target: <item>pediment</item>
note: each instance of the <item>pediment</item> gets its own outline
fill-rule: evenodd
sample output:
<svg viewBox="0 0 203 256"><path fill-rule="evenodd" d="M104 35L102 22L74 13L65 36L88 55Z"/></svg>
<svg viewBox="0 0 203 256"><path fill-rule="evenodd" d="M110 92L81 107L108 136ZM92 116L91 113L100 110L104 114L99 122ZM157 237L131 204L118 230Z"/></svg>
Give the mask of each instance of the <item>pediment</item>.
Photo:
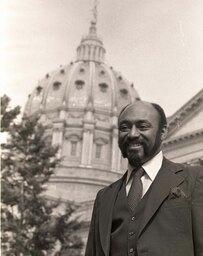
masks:
<svg viewBox="0 0 203 256"><path fill-rule="evenodd" d="M189 134L202 129L203 127L203 109L197 113L191 114L184 123L180 124L179 124L178 120L177 123L176 128L173 133L170 137L171 138L178 137L176 136L181 136L187 134Z"/></svg>
<svg viewBox="0 0 203 256"><path fill-rule="evenodd" d="M202 90L197 94L188 102L182 107L170 118L169 119L169 132L168 136L167 141L177 137L180 137L189 134L195 133L203 129L203 90Z"/></svg>

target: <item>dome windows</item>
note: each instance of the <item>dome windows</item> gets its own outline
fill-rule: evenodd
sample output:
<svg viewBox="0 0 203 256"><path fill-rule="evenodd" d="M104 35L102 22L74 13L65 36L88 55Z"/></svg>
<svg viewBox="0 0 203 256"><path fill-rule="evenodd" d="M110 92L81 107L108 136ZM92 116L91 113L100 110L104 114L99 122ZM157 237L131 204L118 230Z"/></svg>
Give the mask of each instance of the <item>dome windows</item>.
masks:
<svg viewBox="0 0 203 256"><path fill-rule="evenodd" d="M40 94L43 89L41 86L38 86L36 89L36 94L39 95L40 95Z"/></svg>
<svg viewBox="0 0 203 256"><path fill-rule="evenodd" d="M72 134L72 131L70 134L66 134L65 137L65 143L63 149L64 154L67 159L68 157L68 161L78 161L79 159L80 154L81 150L81 139L82 139L80 135L78 134Z"/></svg>
<svg viewBox="0 0 203 256"><path fill-rule="evenodd" d="M122 89L120 89L121 96L126 97L128 96L128 90L124 88Z"/></svg>
<svg viewBox="0 0 203 256"><path fill-rule="evenodd" d="M53 88L54 90L58 90L60 88L61 84L61 82L57 81L56 80L53 84Z"/></svg>
<svg viewBox="0 0 203 256"><path fill-rule="evenodd" d="M108 88L108 85L105 83L100 83L99 85L100 89L102 92L106 92Z"/></svg>
<svg viewBox="0 0 203 256"><path fill-rule="evenodd" d="M77 152L77 141L71 141L71 146L70 155L72 156L76 156Z"/></svg>
<svg viewBox="0 0 203 256"><path fill-rule="evenodd" d="M77 89L82 89L82 88L85 84L86 83L82 80L76 80L75 83Z"/></svg>
<svg viewBox="0 0 203 256"><path fill-rule="evenodd" d="M86 72L85 71L85 69L84 68L80 68L79 72L82 73Z"/></svg>
<svg viewBox="0 0 203 256"><path fill-rule="evenodd" d="M108 154L107 145L109 141L109 137L107 135L107 137L103 135L99 135L100 136L99 137L96 136L99 136L97 135L95 136L97 137L95 140L94 145L94 158L96 162L94 163L102 163L103 160L106 159L106 154Z"/></svg>
<svg viewBox="0 0 203 256"><path fill-rule="evenodd" d="M64 68L63 70L62 68L60 71L61 74L64 74L65 72Z"/></svg>
<svg viewBox="0 0 203 256"><path fill-rule="evenodd" d="M102 144L96 144L95 154L95 158L98 159L102 158L101 157L102 148Z"/></svg>
<svg viewBox="0 0 203 256"><path fill-rule="evenodd" d="M105 75L105 71L103 70L101 70L100 73L100 75Z"/></svg>

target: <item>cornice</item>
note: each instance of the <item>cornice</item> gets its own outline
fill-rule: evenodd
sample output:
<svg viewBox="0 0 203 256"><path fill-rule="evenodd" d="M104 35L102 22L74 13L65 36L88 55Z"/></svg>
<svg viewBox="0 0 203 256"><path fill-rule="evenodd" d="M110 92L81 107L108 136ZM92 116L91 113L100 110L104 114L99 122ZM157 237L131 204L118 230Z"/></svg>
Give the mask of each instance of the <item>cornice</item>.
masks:
<svg viewBox="0 0 203 256"><path fill-rule="evenodd" d="M165 147L169 145L176 144L178 143L187 141L198 138L199 137L201 137L202 139L203 135L203 129L193 132L189 133L179 136L175 137L170 139L170 138L163 143L164 148Z"/></svg>
<svg viewBox="0 0 203 256"><path fill-rule="evenodd" d="M168 124L169 131L169 135L172 135L174 131L174 129L177 130L177 124L179 127L183 123L185 119L187 119L190 114L196 109L198 109L202 104L203 106L203 89L198 93L190 100L185 104L176 112L170 117L168 119L169 126Z"/></svg>
<svg viewBox="0 0 203 256"><path fill-rule="evenodd" d="M56 184L57 183L66 183L66 184L70 183L74 184L91 185L100 186L102 187L107 186L111 184L111 181L103 179L93 178L87 178L83 177L81 178L74 176L76 177L66 176L55 176L51 177L49 182L50 184L52 183Z"/></svg>

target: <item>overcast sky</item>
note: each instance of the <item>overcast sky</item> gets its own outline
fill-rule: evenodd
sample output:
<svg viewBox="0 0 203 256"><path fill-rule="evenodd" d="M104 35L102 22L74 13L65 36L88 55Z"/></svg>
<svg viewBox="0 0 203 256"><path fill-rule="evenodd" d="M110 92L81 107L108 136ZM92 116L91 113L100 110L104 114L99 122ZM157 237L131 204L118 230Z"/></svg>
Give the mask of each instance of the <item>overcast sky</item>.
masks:
<svg viewBox="0 0 203 256"><path fill-rule="evenodd" d="M142 99L159 103L163 106L168 116L172 114L203 88L203 0L99 0L98 9L98 34L102 37L106 51L106 62L130 81L134 83L136 89ZM1 95L5 93L12 99L13 105L20 105L24 107L28 95L36 87L38 82L45 74L58 68L60 64L65 65L72 61L76 55L76 49L80 42L81 37L88 32L90 21L92 17L91 11L93 4L93 0L0 0L1 24L1 72L0 77Z"/></svg>

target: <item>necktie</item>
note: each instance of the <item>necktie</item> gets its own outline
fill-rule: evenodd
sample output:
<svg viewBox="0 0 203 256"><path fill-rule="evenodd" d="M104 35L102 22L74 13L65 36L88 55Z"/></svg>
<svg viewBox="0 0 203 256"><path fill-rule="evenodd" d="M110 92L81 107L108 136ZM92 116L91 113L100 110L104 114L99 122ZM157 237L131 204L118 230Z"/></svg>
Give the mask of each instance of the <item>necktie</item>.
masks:
<svg viewBox="0 0 203 256"><path fill-rule="evenodd" d="M141 178L144 174L144 169L142 167L137 170L133 171L133 175L134 175L131 187L128 194L128 204L131 210L134 211L135 208L140 200L142 196L143 185L142 184Z"/></svg>

